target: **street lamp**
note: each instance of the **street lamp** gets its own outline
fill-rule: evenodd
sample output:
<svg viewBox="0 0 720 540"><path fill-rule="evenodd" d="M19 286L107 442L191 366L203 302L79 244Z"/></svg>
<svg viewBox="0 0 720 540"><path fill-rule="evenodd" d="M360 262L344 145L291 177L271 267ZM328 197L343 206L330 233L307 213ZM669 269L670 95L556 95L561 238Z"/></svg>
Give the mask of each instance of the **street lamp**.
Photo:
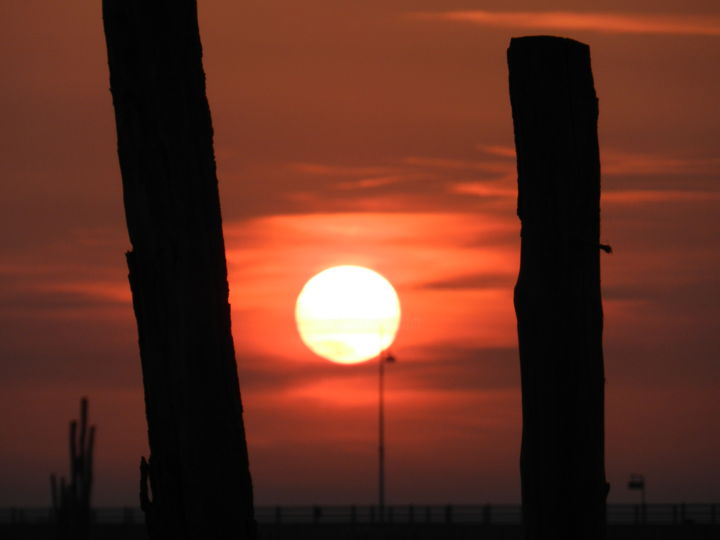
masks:
<svg viewBox="0 0 720 540"><path fill-rule="evenodd" d="M386 350L380 353L378 357L379 375L379 436L378 459L378 499L379 521L384 522L385 506L385 462L384 419L384 368L386 363L394 363L397 359Z"/></svg>
<svg viewBox="0 0 720 540"><path fill-rule="evenodd" d="M640 508L641 518L641 523L646 524L646 508L645 485L645 479L644 475L640 474L631 474L630 479L628 483L628 489L633 490L641 490L641 504Z"/></svg>

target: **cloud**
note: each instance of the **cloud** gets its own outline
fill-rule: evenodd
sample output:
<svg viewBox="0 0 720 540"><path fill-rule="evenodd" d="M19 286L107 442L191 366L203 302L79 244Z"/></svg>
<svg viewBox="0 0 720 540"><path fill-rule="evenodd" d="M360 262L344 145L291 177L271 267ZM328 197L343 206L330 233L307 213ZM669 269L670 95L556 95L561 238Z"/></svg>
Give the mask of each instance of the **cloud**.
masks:
<svg viewBox="0 0 720 540"><path fill-rule="evenodd" d="M477 153L464 159L446 155L410 155L363 165L344 162L288 162L282 168L282 177L268 180L282 194L271 208L254 208L261 214L302 214L332 212L396 212L401 209L405 212L422 212L444 210L476 213L482 208L486 213L514 215L513 203L507 204L508 197L513 198L516 174L514 146L477 144ZM267 173L257 172L267 180Z"/></svg>
<svg viewBox="0 0 720 540"><path fill-rule="evenodd" d="M316 176L348 177L385 176L398 172L397 168L389 166L361 166L343 165L316 163L299 162L288 165L290 169L298 172Z"/></svg>
<svg viewBox="0 0 720 540"><path fill-rule="evenodd" d="M562 30L583 30L606 33L693 35L720 36L720 17L712 15L685 15L597 13L563 12L495 12L479 10L470 10L466 11L452 11L429 13L414 13L414 17L424 19L473 23L481 26Z"/></svg>
<svg viewBox="0 0 720 540"><path fill-rule="evenodd" d="M720 192L708 187L707 177L717 178L720 173L720 159L677 155L667 155L626 151L615 148L601 150L601 170L603 179L611 179L610 183L603 186L602 198L604 203L619 204L678 202L688 203L719 200ZM486 162L464 162L457 160L445 160L437 159L416 161L428 166L443 167L450 170L462 167L497 173L499 179L488 180L466 179L447 182L448 193L472 196L487 199L515 199L517 195L514 147L507 146L494 146L478 145L476 149L495 158ZM678 179L682 179L682 188L678 189ZM508 158L502 160L497 157Z"/></svg>
<svg viewBox="0 0 720 540"><path fill-rule="evenodd" d="M465 160L431 157L406 157L403 161L409 165L425 168L429 168L447 170L458 170L473 171L490 172L494 173L499 172L504 173L506 168L505 163L499 164L488 161Z"/></svg>
<svg viewBox="0 0 720 540"><path fill-rule="evenodd" d="M515 161L516 155L516 151L514 146L500 145L494 145L478 144L476 146L477 150L489 155L505 158L509 158Z"/></svg>
<svg viewBox="0 0 720 540"><path fill-rule="evenodd" d="M480 182L471 181L467 182L458 182L451 184L450 191L458 194L489 198L510 198L515 199L517 196L517 189L514 184L510 184L506 182Z"/></svg>
<svg viewBox="0 0 720 540"><path fill-rule="evenodd" d="M720 159L678 155L668 155L625 151L614 147L601 151L601 170L604 181L602 196L603 203L614 204L644 204L672 202L677 203L699 203L718 200L720 193L716 188L717 179L720 175Z"/></svg>
<svg viewBox="0 0 720 540"><path fill-rule="evenodd" d="M377 188L406 181L410 179L410 176L397 175L395 176L383 176L363 178L344 182L340 182L336 184L336 188L344 190L352 190Z"/></svg>
<svg viewBox="0 0 720 540"><path fill-rule="evenodd" d="M420 288L424 289L439 290L452 290L485 289L512 288L515 277L514 274L502 273L486 273L484 274L476 274L464 275L436 281L429 282L421 285Z"/></svg>
<svg viewBox="0 0 720 540"><path fill-rule="evenodd" d="M294 323L294 302L305 281L322 269L339 264L356 264L376 269L396 286L403 306L403 319L397 345L412 346L450 337L459 343L505 345L513 336L511 288L458 288L450 283L459 276L513 274L517 267L517 252L508 239L517 237L518 225L513 216L502 218L460 213L337 213L273 216L226 224L225 233L236 344L242 344L250 356L279 356L295 362L313 362L313 356L300 341Z"/></svg>
<svg viewBox="0 0 720 540"><path fill-rule="evenodd" d="M703 175L720 174L720 158L714 157L698 157L683 155L677 155L657 154L645 152L634 152L614 147L607 147L601 144L601 166L603 175ZM494 145L486 145L480 144L475 147L484 154L495 157L494 161L485 160L481 162L464 162L457 160L431 160L432 164L449 163L456 167L463 163L467 163L469 167L505 174L510 173L515 174L515 166L516 152L514 146ZM496 158L506 158L501 161Z"/></svg>
<svg viewBox="0 0 720 540"><path fill-rule="evenodd" d="M518 349L514 344L504 347L462 347L452 343L444 344L406 349L392 369L397 372L395 386L400 389L419 389L439 392L444 391L467 391L482 392L496 390L520 388Z"/></svg>
<svg viewBox="0 0 720 540"><path fill-rule="evenodd" d="M127 287L121 288L115 283L79 283L75 284L63 285L55 287L19 290L13 290L0 288L0 311L4 311L32 313L36 316L41 313L47 314L52 312L61 317L68 317L68 311L79 311L86 312L91 310L96 314L98 309L120 306L128 306L130 302L130 293Z"/></svg>
<svg viewBox="0 0 720 540"><path fill-rule="evenodd" d="M607 191L603 193L602 198L603 202L608 203L621 203L637 204L641 203L686 202L694 202L715 201L720 200L720 193L707 191L669 190L625 190L621 191Z"/></svg>
<svg viewBox="0 0 720 540"><path fill-rule="evenodd" d="M720 158L699 158L630 152L611 148L611 149L601 151L601 165L603 175L654 175L658 174L667 175L703 175L720 173Z"/></svg>
<svg viewBox="0 0 720 540"><path fill-rule="evenodd" d="M514 182L515 172L514 158L514 147L478 145L478 150L485 155L480 159L457 159L442 157L407 156L389 165L360 166L314 163L295 163L290 165L290 171L319 180L315 190L320 186L323 191L322 201L327 206L329 197L337 196L333 192L365 190L374 194L376 199L365 201L364 210L379 210L383 201L397 204L402 197L402 207L422 205L422 200L431 200L433 205L438 205L438 197L450 195L446 202L455 208L454 195L506 196L507 189L487 191L493 182ZM289 196L306 205L313 194L307 190L302 193L295 192ZM481 193L467 185L487 186ZM352 203L359 207L363 204L362 199L354 199ZM340 201L347 201L343 193ZM416 198L409 197L409 192Z"/></svg>

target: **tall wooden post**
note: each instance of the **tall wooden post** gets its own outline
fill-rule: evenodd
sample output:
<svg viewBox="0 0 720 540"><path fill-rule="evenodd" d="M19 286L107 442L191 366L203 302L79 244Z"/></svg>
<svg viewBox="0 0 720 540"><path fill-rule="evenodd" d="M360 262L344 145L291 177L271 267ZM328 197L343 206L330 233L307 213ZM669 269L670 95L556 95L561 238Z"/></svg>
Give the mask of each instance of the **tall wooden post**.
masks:
<svg viewBox="0 0 720 540"><path fill-rule="evenodd" d="M600 173L597 128L598 108L587 45L564 38L540 36L511 39L508 55L510 89L518 167L518 214L521 221L521 261L515 296L521 366L523 423L521 462L523 516L527 539L588 540L604 538L607 487L604 468L604 382L602 344L602 313L599 264L599 239L600 209Z"/></svg>
<svg viewBox="0 0 720 540"><path fill-rule="evenodd" d="M246 539L255 537L252 491L230 319L226 265L213 147L211 118L206 96L195 0L103 0L103 12L127 224L132 250L126 255L138 329L151 457L148 465L143 462L141 496L151 539ZM150 482L152 501L145 480Z"/></svg>

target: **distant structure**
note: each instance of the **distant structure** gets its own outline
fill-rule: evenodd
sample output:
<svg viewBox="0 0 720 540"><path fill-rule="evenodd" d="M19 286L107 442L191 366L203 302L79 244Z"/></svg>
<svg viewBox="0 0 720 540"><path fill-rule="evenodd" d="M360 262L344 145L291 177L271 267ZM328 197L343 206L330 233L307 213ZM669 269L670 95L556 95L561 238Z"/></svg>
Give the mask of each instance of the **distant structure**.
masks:
<svg viewBox="0 0 720 540"><path fill-rule="evenodd" d="M70 478L66 481L65 477L61 477L59 483L54 473L50 476L53 516L57 525L59 539L65 540L87 540L90 535L91 511L90 507L93 478L93 456L95 436L95 426L88 427L88 398L82 397L80 405L80 421L72 420L70 424L69 435L70 463Z"/></svg>
<svg viewBox="0 0 720 540"><path fill-rule="evenodd" d="M515 295L521 369L523 422L521 464L523 518L527 540L599 540L605 538L607 484L604 467L604 378L602 340L603 319L601 298L599 252L610 248L600 244L600 170L597 131L598 107L587 45L569 39L546 36L512 38L508 52L509 80L518 168L518 215L521 221L521 260Z"/></svg>
<svg viewBox="0 0 720 540"><path fill-rule="evenodd" d="M645 488L646 484L644 475L634 473L630 475L628 483L628 490L640 490L640 520L644 525L647 520L647 516L646 493Z"/></svg>

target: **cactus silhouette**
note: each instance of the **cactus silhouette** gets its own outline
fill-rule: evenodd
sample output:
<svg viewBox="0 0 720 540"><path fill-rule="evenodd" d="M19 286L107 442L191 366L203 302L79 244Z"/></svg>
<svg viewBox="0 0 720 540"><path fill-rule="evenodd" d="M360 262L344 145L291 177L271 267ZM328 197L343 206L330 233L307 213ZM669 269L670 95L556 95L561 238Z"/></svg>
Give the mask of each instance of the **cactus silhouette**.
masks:
<svg viewBox="0 0 720 540"><path fill-rule="evenodd" d="M87 421L88 415L88 400L84 396L81 400L80 421L72 420L69 426L70 475L68 482L64 477L60 478L59 486L55 475L51 474L50 478L53 513L57 524L58 538L63 539L71 539L84 540L89 538L89 533L91 517L90 508L91 492L93 479L93 455L95 436L95 426L88 427Z"/></svg>

